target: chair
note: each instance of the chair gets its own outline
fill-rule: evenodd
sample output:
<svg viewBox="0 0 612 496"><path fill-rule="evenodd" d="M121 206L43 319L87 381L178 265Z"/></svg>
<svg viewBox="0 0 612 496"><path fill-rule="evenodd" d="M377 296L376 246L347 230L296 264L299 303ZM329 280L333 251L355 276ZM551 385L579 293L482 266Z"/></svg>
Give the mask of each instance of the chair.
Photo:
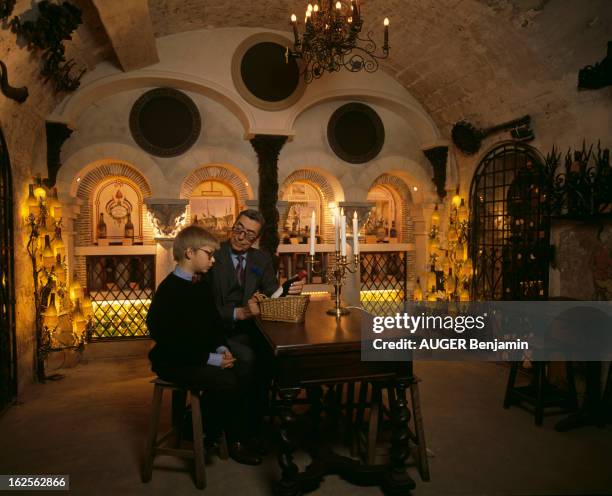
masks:
<svg viewBox="0 0 612 496"><path fill-rule="evenodd" d="M157 378L150 382L154 385L150 430L146 445L145 457L142 472L142 481L146 483L152 479L153 462L156 455L166 455L194 459L195 465L195 484L198 489L204 489L206 486L205 457L203 437L203 430L200 406L200 396L203 390L182 387L170 382ZM182 415L174 417L172 428L160 437L158 437L158 431L164 390L182 393L186 397L189 392L192 415L193 439L193 449L180 449L182 437ZM221 459L227 459L227 446L223 437L219 455ZM165 441L173 435L176 436L176 444L174 448L162 446ZM183 412L185 408L183 403Z"/></svg>

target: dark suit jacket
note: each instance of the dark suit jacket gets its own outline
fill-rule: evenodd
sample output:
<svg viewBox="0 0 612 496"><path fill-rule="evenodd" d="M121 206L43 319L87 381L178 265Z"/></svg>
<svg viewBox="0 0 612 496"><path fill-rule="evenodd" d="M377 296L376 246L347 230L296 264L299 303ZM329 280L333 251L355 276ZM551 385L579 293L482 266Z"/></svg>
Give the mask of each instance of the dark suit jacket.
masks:
<svg viewBox="0 0 612 496"><path fill-rule="evenodd" d="M215 263L207 274L214 293L215 302L226 328L230 330L236 326L233 317L234 308L246 305L249 298L257 291L269 296L277 290L279 286L274 269L271 256L266 252L251 248L246 255L244 290L237 284L233 262L231 258L231 248L229 242L225 241L215 253Z"/></svg>

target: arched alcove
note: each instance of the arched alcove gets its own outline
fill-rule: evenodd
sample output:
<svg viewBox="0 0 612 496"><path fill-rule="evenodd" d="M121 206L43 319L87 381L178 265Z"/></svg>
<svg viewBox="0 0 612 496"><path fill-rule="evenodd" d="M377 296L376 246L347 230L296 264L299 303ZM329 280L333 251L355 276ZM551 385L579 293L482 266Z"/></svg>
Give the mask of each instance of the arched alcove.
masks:
<svg viewBox="0 0 612 496"><path fill-rule="evenodd" d="M279 198L284 198L287 194L289 186L297 182L303 182L311 185L316 188L320 195L322 200L322 221L318 221L320 228L320 232L324 242L333 242L333 227L330 203L335 205L338 200L335 190L328 178L321 172L311 169L301 169L293 172L286 178L279 189Z"/></svg>
<svg viewBox="0 0 612 496"><path fill-rule="evenodd" d="M377 188L383 188L391 193L394 199L400 203L395 206L397 211L396 218L398 241L402 243L412 243L414 246L414 221L411 214L412 196L409 187L403 179L392 174L387 173L383 173L374 180L370 187L370 191L375 190ZM416 279L416 250L413 248L407 251L408 275L408 289L411 290Z"/></svg>

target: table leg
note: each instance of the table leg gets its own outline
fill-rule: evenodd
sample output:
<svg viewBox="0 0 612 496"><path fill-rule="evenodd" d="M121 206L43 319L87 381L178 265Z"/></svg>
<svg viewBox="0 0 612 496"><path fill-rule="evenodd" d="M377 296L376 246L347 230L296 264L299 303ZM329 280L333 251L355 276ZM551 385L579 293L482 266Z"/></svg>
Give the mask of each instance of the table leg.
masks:
<svg viewBox="0 0 612 496"><path fill-rule="evenodd" d="M390 454L391 465L388 483L391 494L401 493L407 489L414 489L415 483L407 473L407 466L406 461L410 453L409 442L409 428L410 412L407 405L406 396L407 380L402 379L398 379L393 386L388 389L390 405L392 410L392 434Z"/></svg>
<svg viewBox="0 0 612 496"><path fill-rule="evenodd" d="M278 484L277 489L277 493L281 496L296 496L300 494L300 490L297 478L299 469L293 460L293 456L294 446L291 440L291 427L295 420L295 415L293 411L293 404L299 393L300 388L286 388L279 390L280 402L279 410L280 424L280 438L281 444L278 459L281 470L281 479Z"/></svg>

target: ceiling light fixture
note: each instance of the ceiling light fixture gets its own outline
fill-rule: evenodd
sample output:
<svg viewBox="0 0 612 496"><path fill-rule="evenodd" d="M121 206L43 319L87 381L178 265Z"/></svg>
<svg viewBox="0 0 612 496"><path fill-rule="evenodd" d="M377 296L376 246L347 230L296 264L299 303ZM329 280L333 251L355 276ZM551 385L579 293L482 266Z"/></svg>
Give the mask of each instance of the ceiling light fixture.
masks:
<svg viewBox="0 0 612 496"><path fill-rule="evenodd" d="M377 46L372 38L373 34L370 30L365 38L360 37L363 22L357 0L337 0L334 5L333 0L315 0L314 4L309 3L305 14L304 31L300 38L298 28L297 16L292 13L291 20L294 37L294 45L292 51L287 46L286 61L291 57L303 60L303 78L307 84L319 78L326 72L339 72L343 67L352 72L366 71L371 73L377 71L380 59L386 59L389 54L389 18L384 19L384 37L381 54L377 54Z"/></svg>

